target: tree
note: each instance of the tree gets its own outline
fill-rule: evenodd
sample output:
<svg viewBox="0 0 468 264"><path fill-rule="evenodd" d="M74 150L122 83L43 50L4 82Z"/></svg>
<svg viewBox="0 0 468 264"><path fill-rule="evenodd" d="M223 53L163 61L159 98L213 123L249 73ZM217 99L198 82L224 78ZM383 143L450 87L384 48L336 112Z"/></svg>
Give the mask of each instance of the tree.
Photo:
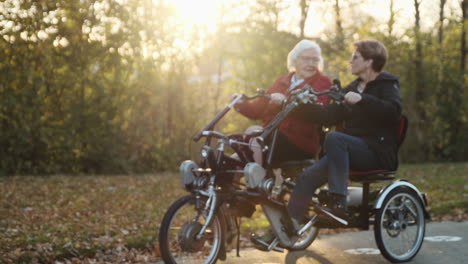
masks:
<svg viewBox="0 0 468 264"><path fill-rule="evenodd" d="M394 0L390 0L390 4L389 8L390 14L388 22L388 36L391 37L393 33L395 22L395 16L396 16L394 8Z"/></svg>
<svg viewBox="0 0 468 264"><path fill-rule="evenodd" d="M438 39L438 54L441 56L438 56L439 60L438 67L438 89L441 89L443 74L443 60L444 56L442 54L443 50L443 39L444 21L445 17L444 16L444 7L446 3L446 0L440 0L439 20Z"/></svg>
<svg viewBox="0 0 468 264"><path fill-rule="evenodd" d="M415 89L416 91L415 96L417 100L424 101L425 97L425 89L422 76L421 75L423 72L423 62L422 43L420 23L420 10L421 0L414 0L415 14L414 34L415 36L415 46L416 56L414 60L415 67L416 85ZM420 119L424 120L424 115L425 111L422 104L418 104L416 110Z"/></svg>
<svg viewBox="0 0 468 264"><path fill-rule="evenodd" d="M335 0L334 8L335 14L336 34L336 39L338 50L343 50L345 47L345 37L343 28L342 24L341 9L340 4L340 0Z"/></svg>
<svg viewBox="0 0 468 264"><path fill-rule="evenodd" d="M462 26L461 34L460 59L460 71L462 74L465 73L466 65L466 57L467 53L466 40L466 33L468 21L468 0L462 0L461 4L462 18L461 24Z"/></svg>
<svg viewBox="0 0 468 264"><path fill-rule="evenodd" d="M300 20L300 39L304 39L305 35L304 36L305 23L307 19L308 12L310 3L310 0L300 0L301 19Z"/></svg>

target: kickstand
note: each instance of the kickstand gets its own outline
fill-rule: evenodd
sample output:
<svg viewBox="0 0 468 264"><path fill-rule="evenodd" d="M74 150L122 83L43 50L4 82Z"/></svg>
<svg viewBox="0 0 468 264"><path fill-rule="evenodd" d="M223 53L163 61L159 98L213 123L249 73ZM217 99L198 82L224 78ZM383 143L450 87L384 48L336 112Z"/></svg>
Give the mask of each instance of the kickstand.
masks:
<svg viewBox="0 0 468 264"><path fill-rule="evenodd" d="M237 232L237 241L236 256L239 257L240 257L240 253L239 255L240 249L240 227L241 217L236 217L236 222L235 220Z"/></svg>

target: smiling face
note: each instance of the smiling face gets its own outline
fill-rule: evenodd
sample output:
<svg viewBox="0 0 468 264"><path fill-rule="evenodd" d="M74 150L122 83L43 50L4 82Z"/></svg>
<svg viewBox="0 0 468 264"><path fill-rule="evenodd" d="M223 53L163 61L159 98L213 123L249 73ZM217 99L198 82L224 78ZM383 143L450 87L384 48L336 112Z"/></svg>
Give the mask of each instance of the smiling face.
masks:
<svg viewBox="0 0 468 264"><path fill-rule="evenodd" d="M295 61L296 77L297 80L302 79L306 79L313 76L316 72L317 72L320 61L321 60L319 52L318 52L314 49L305 49L298 55Z"/></svg>

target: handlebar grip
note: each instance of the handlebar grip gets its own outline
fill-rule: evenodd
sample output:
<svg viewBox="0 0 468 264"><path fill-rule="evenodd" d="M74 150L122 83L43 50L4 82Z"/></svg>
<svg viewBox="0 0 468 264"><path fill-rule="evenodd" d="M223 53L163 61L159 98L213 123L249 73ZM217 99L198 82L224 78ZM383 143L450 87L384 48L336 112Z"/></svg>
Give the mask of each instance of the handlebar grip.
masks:
<svg viewBox="0 0 468 264"><path fill-rule="evenodd" d="M193 139L196 143L197 142L201 139L202 135L202 132L199 132L198 134L193 137Z"/></svg>
<svg viewBox="0 0 468 264"><path fill-rule="evenodd" d="M196 142L197 141L203 136L213 137L222 139L225 138L226 138L226 136L219 132L215 131L204 130L200 132L193 138Z"/></svg>

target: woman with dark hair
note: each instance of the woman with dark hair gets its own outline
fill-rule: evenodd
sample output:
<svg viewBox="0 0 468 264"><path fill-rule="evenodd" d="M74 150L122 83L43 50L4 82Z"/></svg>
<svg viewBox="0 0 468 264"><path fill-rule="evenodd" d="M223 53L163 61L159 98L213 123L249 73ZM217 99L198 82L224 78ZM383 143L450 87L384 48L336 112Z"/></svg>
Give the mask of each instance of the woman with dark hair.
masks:
<svg viewBox="0 0 468 264"><path fill-rule="evenodd" d="M397 149L398 151L397 135L398 121L401 114L402 104L399 89L399 82L396 76L381 71L387 60L387 50L382 43L372 40L365 40L354 43L355 48L350 63L352 74L359 76L344 89L345 95L343 104L331 104L325 107L317 105L304 105L302 110L310 117L310 121L326 125L343 124L342 132L334 132L328 135L324 143L325 155L316 163L307 169L301 174L292 194L288 206L288 210L296 228L303 221L308 209L308 206L314 192L321 186L328 183L329 197L327 204L316 207L317 213L323 217L335 220L342 224L347 225L346 202L348 179L350 170L367 171L381 169L395 170L398 166Z"/></svg>

